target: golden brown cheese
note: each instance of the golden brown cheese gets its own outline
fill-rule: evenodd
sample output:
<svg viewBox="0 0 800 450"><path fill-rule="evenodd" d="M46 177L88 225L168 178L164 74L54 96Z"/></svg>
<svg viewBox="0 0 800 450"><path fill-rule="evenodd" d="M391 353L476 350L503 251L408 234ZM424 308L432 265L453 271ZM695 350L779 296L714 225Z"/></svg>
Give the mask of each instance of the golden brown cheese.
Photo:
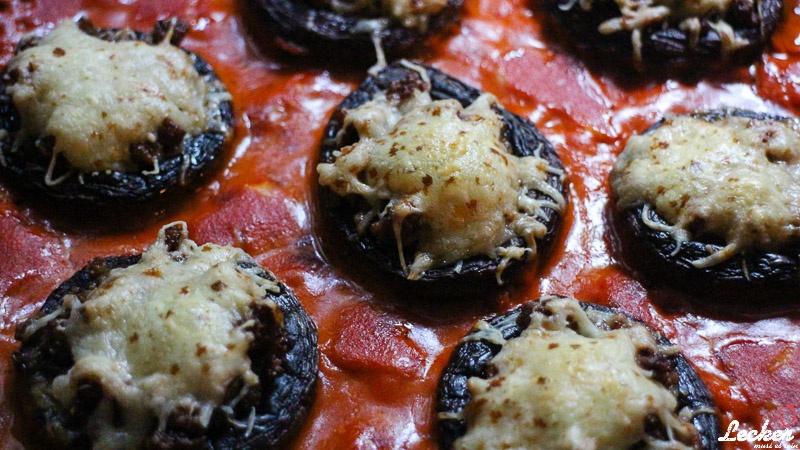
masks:
<svg viewBox="0 0 800 450"><path fill-rule="evenodd" d="M244 269L236 263L250 259L240 249L209 244L198 246L187 238L186 225L182 224L182 236L178 250L169 250L163 227L156 242L143 254L140 263L114 270L82 301L74 295L67 295L61 308L48 317L53 318L64 310L72 311L65 327L75 363L68 373L58 376L43 394L62 404L71 404L81 380L97 380L102 384L106 398L91 416L87 426L97 448L137 448L150 430L151 417L157 417L162 428L170 412L179 406L188 407L199 415L202 423L207 424L214 407L221 404L226 388L237 377L247 385L258 384L258 377L252 370L247 351L253 339L251 307L256 304L277 307L265 294L278 289L276 284L257 275L257 268ZM123 427L116 424L115 415L122 415ZM107 398L115 398L115 406Z"/></svg>
<svg viewBox="0 0 800 450"><path fill-rule="evenodd" d="M677 401L675 396L635 363L637 352L643 348L657 349L658 345L650 332L641 325L610 331L603 330L594 325L575 299L547 298L549 315L535 312L530 325L519 337L508 341L489 364L498 371L487 379L472 377L467 380L472 398L463 411L467 424L467 433L453 443L455 449L501 449L510 448L543 449L623 449L644 441L648 448L679 449L688 448L678 440L656 441L645 432L645 420L648 415L656 414L675 437L692 434L691 425L681 420L675 412Z"/></svg>
<svg viewBox="0 0 800 450"><path fill-rule="evenodd" d="M613 168L611 182L620 210L644 204L652 206L671 226L666 228L678 242L690 240L695 236L711 235L725 240L727 244L723 249L695 262L696 267L706 267L723 261L738 253L754 250L764 251L777 250L800 239L800 123L795 120L758 120L734 116L712 121L686 116L675 116L656 129L643 135L631 137ZM658 228L645 217L645 224Z"/></svg>
<svg viewBox="0 0 800 450"><path fill-rule="evenodd" d="M455 263L476 255L485 255L490 257L519 258L536 250L535 239L546 235L546 227L539 221L544 206L560 211L564 203L563 196L547 183L547 174L555 170L542 158L531 156L521 158L510 154L501 137L502 119L493 109L497 99L485 93L465 109L454 99L432 101L428 92L416 91L409 99L397 104L382 94L359 107L346 112L345 127L352 126L359 132L360 141L342 149L335 162L318 165L320 183L342 196L353 194L361 196L372 206L372 210L359 220L361 232L378 216L390 214L402 264L405 268L401 231L404 220L413 215L420 216L421 224L416 254L408 269L408 279L416 279L426 270ZM537 201L525 195L532 188L548 194L554 201ZM524 237L528 247L500 247L514 236Z"/></svg>
<svg viewBox="0 0 800 450"><path fill-rule="evenodd" d="M53 152L64 156L72 166L82 172L131 170L136 168L129 154L130 144L155 142L157 129L167 117L190 134L198 134L206 124L206 99L209 89L186 53L167 42L152 45L139 41L109 42L83 33L73 21L63 21L37 44L15 55L8 64L8 72L17 71L21 74L17 82L8 86L7 90L22 118L20 133L17 143L26 138L36 139L51 136L55 138Z"/></svg>

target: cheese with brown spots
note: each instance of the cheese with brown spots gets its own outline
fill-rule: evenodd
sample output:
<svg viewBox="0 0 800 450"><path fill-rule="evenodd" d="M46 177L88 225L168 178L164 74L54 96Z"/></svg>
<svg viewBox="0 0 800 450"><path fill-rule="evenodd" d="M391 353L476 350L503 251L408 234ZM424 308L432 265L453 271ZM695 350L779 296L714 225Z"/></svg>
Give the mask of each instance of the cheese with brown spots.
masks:
<svg viewBox="0 0 800 450"><path fill-rule="evenodd" d="M139 448L148 434L154 417L162 428L171 411L177 408L189 408L203 425L207 425L214 407L221 405L226 388L235 379L240 378L247 386L259 383L247 353L253 338L252 306L259 305L278 308L266 295L279 289L276 284L257 275L258 268L244 269L237 263L251 260L239 249L208 244L199 246L187 238L186 224L179 224L182 234L177 248L171 251L163 228L157 241L144 253L138 264L112 270L99 286L82 299L72 294L65 296L62 307L49 318L68 310L70 314L64 325L75 363L69 372L59 376L41 393L64 405L73 403L82 380L96 380L103 386L104 398L88 420L88 427L96 448Z"/></svg>
<svg viewBox="0 0 800 450"><path fill-rule="evenodd" d="M636 362L637 351L643 348L657 349L657 345L651 333L641 325L609 331L603 330L594 325L575 299L559 298L546 298L548 315L534 312L529 326L519 337L506 341L499 353L488 363L497 373L487 379L472 377L468 379L468 387L472 397L462 413L467 423L466 434L454 442L454 449L625 449L643 441L647 448L678 449L688 448L677 440L655 441L645 433L645 418L653 413L669 426L674 436L691 434L691 425L680 420L675 413L678 401L669 390L655 381Z"/></svg>
<svg viewBox="0 0 800 450"><path fill-rule="evenodd" d="M682 115L672 117L653 131L630 138L614 166L611 176L611 182L618 208L624 209L647 204L671 225L666 228L678 242L711 236L726 243L723 249L695 262L697 267L706 267L723 261L736 254L751 251L775 251L800 240L800 123L796 120L760 120L733 116L712 121Z"/></svg>
<svg viewBox="0 0 800 450"><path fill-rule="evenodd" d="M139 41L110 42L84 34L73 21L63 21L36 45L22 51L10 60L6 72L16 74L17 81L5 88L22 118L18 140L54 138L53 152L63 155L70 164L81 172L134 170L136 166L129 153L130 145L156 141L156 132L167 117L191 135L201 133L207 121L205 104L209 90L208 84L195 69L192 61L184 51L166 42L154 45Z"/></svg>
<svg viewBox="0 0 800 450"><path fill-rule="evenodd" d="M486 93L465 109L456 99L432 100L428 92L416 91L410 98L398 103L382 94L355 109L346 111L345 127L353 126L361 137L358 142L342 149L333 163L323 163L318 166L320 184L328 187L341 196L356 195L364 198L373 209L356 219L362 232L373 222L382 217L390 216L403 267L407 267L408 279L415 279L430 268L449 265L474 256L517 258L536 251L535 239L544 237L547 230L540 220L544 206L561 212L565 201L562 195L547 183L547 175L556 171L544 158L530 156L521 158L511 154L501 135L504 122L494 109L496 98ZM416 253L407 266L402 256L405 244L403 226L412 217L416 222ZM533 188L546 193L553 201L535 200L525 194ZM501 247L515 236L523 237L527 247Z"/></svg>

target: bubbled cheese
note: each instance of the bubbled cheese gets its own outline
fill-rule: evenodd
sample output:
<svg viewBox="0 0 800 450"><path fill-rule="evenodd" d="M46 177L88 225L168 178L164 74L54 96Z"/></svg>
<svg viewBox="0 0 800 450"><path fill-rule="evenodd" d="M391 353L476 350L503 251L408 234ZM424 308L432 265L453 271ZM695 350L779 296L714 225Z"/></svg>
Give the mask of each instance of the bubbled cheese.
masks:
<svg viewBox="0 0 800 450"><path fill-rule="evenodd" d="M737 253L752 250L777 250L800 239L800 124L794 120L761 120L732 116L712 121L686 116L675 116L656 129L643 135L631 137L613 168L611 180L618 207L622 209L648 204L671 225L668 229L678 241L686 241L695 236L710 235L727 242L724 249L694 263L701 268L721 262Z"/></svg>
<svg viewBox="0 0 800 450"><path fill-rule="evenodd" d="M574 299L553 298L548 306L551 316L533 315L531 325L517 338L509 340L489 363L497 372L487 379L472 377L468 379L468 387L472 396L463 413L467 423L467 433L453 443L456 449L602 449L624 449L638 443L653 440L645 432L645 417L654 413L666 424L677 427L670 433L683 436L686 425L675 416L676 398L670 391L650 378L650 374L636 364L637 349L657 347L652 335L641 325L610 331L602 330L594 326ZM686 448L680 441L658 441L654 448Z"/></svg>
<svg viewBox="0 0 800 450"><path fill-rule="evenodd" d="M405 219L413 215L420 219L416 240L417 252L408 270L408 279L416 279L427 269L451 264L476 255L496 257L501 253L521 257L528 251L535 251L535 239L545 236L546 228L537 218L541 217L543 205L560 211L564 198L546 182L548 171L552 170L545 159L531 156L520 158L510 154L501 138L502 120L493 108L497 100L485 93L465 109L454 99L433 101L427 92L416 91L411 98L398 104L389 100L382 94L359 107L346 112L345 127L352 126L359 132L360 141L342 149L335 162L318 165L320 183L342 196L352 194L362 196L374 209L359 219L361 231L379 216L390 214L404 268L402 227ZM525 237L527 249L500 249L513 236ZM532 199L525 194L534 188L547 193L557 201L541 202Z"/></svg>
<svg viewBox="0 0 800 450"><path fill-rule="evenodd" d="M73 21L64 21L35 45L15 55L8 64L7 72L19 71L18 81L6 87L22 118L20 138L36 139L51 136L55 138L54 152L63 155L72 166L82 172L113 170L118 171L136 169L129 153L129 145L155 141L157 131L165 118L169 118L190 134L197 134L206 123L205 102L208 86L195 69L191 60L185 52L167 42L152 45L139 41L109 42L84 34Z"/></svg>
<svg viewBox="0 0 800 450"><path fill-rule="evenodd" d="M69 372L55 378L48 394L65 406L74 401L80 380L97 380L102 384L106 398L89 419L88 429L96 448L136 448L150 431L152 417L156 417L162 428L170 412L177 407L190 408L206 425L214 407L221 404L226 389L233 379L240 378L247 385L258 384L258 377L252 370L247 351L253 339L251 308L257 304L277 308L265 295L277 289L277 284L256 275L255 269L244 269L236 263L250 260L241 250L208 244L199 247L186 237L186 224L180 224L183 233L178 250L170 251L162 228L158 241L143 254L140 263L114 270L82 301L73 295L65 296L62 308L72 311L64 326L75 362ZM108 398L114 398L119 406L119 413L114 413ZM117 414L122 416L122 427L113 417Z"/></svg>

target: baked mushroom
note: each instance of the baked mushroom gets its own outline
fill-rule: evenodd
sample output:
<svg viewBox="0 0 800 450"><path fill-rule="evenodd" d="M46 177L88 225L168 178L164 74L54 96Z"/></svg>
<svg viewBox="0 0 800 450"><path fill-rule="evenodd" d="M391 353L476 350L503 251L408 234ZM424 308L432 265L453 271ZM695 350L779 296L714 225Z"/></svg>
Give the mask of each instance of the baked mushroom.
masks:
<svg viewBox="0 0 800 450"><path fill-rule="evenodd" d="M30 35L21 40L14 55L0 75L0 169L17 182L58 200L72 200L101 205L121 205L148 201L186 186L206 173L220 154L232 133L233 118L230 95L209 64L196 54L177 47L189 28L178 19L158 22L152 32L144 33L126 29L99 29L85 18L76 22L64 21L43 38Z"/></svg>
<svg viewBox="0 0 800 450"><path fill-rule="evenodd" d="M670 0L639 1L635 0L546 0L546 6L558 25L579 48L589 55L599 55L604 58L628 58L638 70L668 67L693 70L751 56L762 48L780 21L782 5L780 0L720 0L716 1Z"/></svg>
<svg viewBox="0 0 800 450"><path fill-rule="evenodd" d="M504 109L493 95L481 92L433 68L403 61L392 64L368 79L338 106L325 130L319 166L320 206L333 232L332 241L354 249L371 264L408 280L427 281L496 279L501 285L503 272L535 257L553 238L566 202L565 171L554 149L531 122Z"/></svg>
<svg viewBox="0 0 800 450"><path fill-rule="evenodd" d="M377 50L379 61L384 50L391 53L405 50L447 27L458 19L463 0L250 0L258 19L276 38L281 47L293 53L339 54L344 51L350 54L366 53L370 55Z"/></svg>
<svg viewBox="0 0 800 450"><path fill-rule="evenodd" d="M800 291L800 120L744 110L725 109L666 117L640 135L631 137L614 165L610 178L618 217L619 238L631 259L632 264L655 282L666 279L680 279L685 287L727 296L742 294L781 292L785 295Z"/></svg>
<svg viewBox="0 0 800 450"><path fill-rule="evenodd" d="M456 347L440 379L436 406L440 448L575 448L679 448L718 449L719 425L714 404L706 387L678 349L662 335L643 323L616 310L559 296L547 296L485 321L479 321Z"/></svg>
<svg viewBox="0 0 800 450"><path fill-rule="evenodd" d="M317 329L290 290L240 249L210 244L199 246L187 238L186 224L179 222L163 227L156 242L143 254L95 259L60 286L46 300L40 312L19 326L16 335L22 346L12 357L26 390L27 404L50 444L59 448L272 448L286 442L302 422L312 402L317 376Z"/></svg>

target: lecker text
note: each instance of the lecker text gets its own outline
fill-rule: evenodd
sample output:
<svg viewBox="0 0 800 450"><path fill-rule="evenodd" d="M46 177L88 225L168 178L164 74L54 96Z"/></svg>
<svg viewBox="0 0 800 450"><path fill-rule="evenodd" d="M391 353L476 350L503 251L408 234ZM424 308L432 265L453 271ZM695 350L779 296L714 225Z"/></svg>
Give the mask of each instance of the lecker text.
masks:
<svg viewBox="0 0 800 450"><path fill-rule="evenodd" d="M767 428L770 420L766 420L760 431L756 430L739 430L739 422L736 420L732 420L725 435L717 440L722 441L726 441L769 442L790 441L795 438L790 429L778 430L771 430Z"/></svg>

